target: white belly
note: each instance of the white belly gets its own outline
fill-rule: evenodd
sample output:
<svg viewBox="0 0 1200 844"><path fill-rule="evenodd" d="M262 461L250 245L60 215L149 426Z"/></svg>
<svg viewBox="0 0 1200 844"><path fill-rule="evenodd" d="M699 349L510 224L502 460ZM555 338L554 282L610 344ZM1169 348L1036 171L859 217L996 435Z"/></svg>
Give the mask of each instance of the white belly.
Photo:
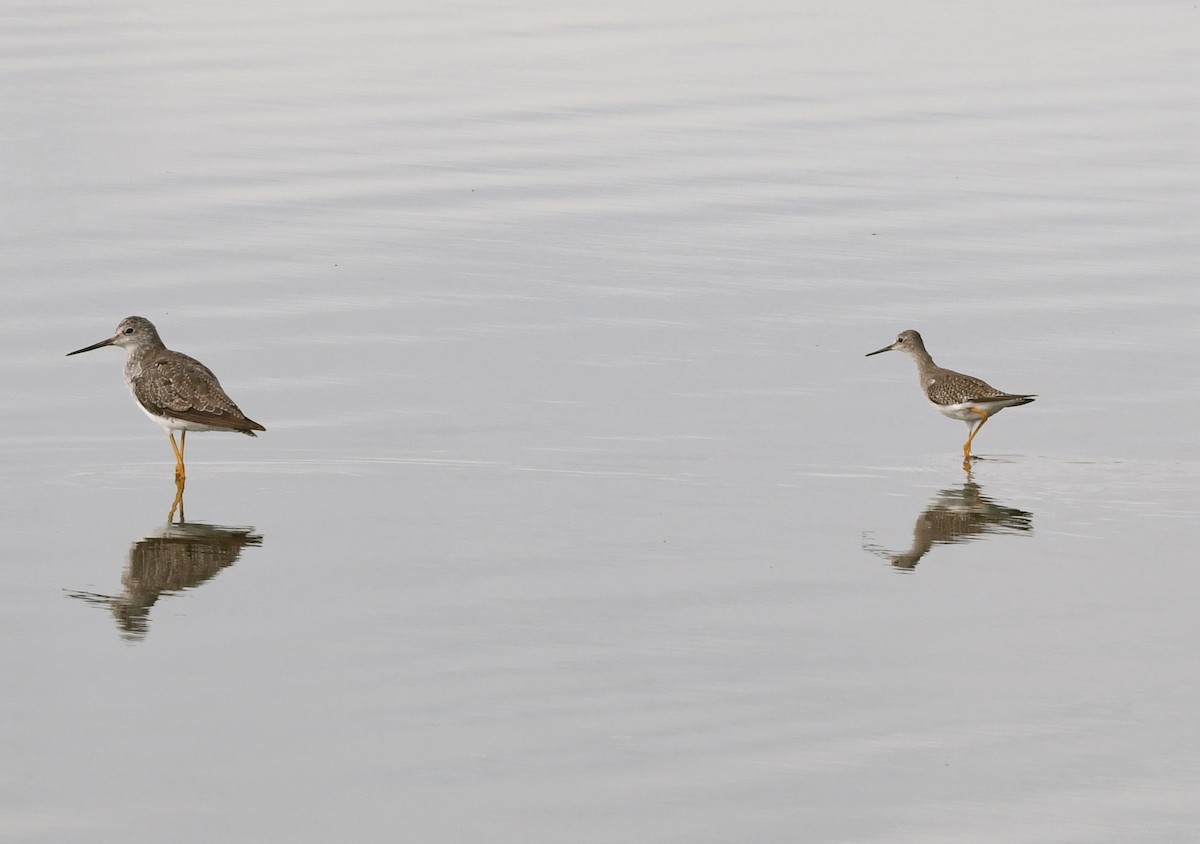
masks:
<svg viewBox="0 0 1200 844"><path fill-rule="evenodd" d="M986 412L989 418L999 412L1004 407L979 403L963 403L948 405L942 405L930 402L933 407L946 417L964 422L969 425L973 425L981 421L984 417L979 413L975 412L972 408L978 408Z"/></svg>
<svg viewBox="0 0 1200 844"><path fill-rule="evenodd" d="M216 431L229 431L232 429L219 427L191 421L163 417L150 413L138 402L138 406L148 418L167 431L207 432Z"/></svg>
<svg viewBox="0 0 1200 844"><path fill-rule="evenodd" d="M1015 396L1005 396L994 399L985 399L949 405L941 405L931 402L929 403L941 413L949 418L956 419L973 426L985 417L974 410L976 409L983 411L989 419L1005 408L1025 404L1033 399L1029 397Z"/></svg>

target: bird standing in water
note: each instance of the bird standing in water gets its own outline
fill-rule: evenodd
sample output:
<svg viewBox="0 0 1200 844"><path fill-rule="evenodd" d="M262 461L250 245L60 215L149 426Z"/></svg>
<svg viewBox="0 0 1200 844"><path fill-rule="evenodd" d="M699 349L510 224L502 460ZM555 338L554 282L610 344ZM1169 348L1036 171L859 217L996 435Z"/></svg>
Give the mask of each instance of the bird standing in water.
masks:
<svg viewBox="0 0 1200 844"><path fill-rule="evenodd" d="M978 378L938 367L925 348L921 335L915 330L902 331L894 343L865 356L870 356L893 350L905 352L913 358L917 366L922 391L933 407L945 416L965 422L969 429L969 436L963 447L964 465L969 465L973 440L987 420L1005 408L1023 405L1034 401L1035 396L1031 394L1010 394L997 390Z"/></svg>
<svg viewBox="0 0 1200 844"><path fill-rule="evenodd" d="M246 417L224 391L212 371L192 357L166 348L152 323L143 317L130 316L121 321L113 337L67 354L74 355L108 346L116 346L126 350L127 356L124 368L125 379L136 402L152 420L167 430L176 459L175 481L181 486L186 479L184 450L187 431L226 431L255 436L255 431L265 431L264 426ZM174 431L180 431L180 439L177 445Z"/></svg>

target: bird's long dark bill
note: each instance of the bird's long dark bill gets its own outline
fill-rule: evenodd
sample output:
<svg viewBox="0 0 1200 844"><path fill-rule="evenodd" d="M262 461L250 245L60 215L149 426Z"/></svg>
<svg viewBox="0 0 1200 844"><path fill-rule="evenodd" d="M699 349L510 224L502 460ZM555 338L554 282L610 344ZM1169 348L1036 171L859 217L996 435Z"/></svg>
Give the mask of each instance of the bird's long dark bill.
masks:
<svg viewBox="0 0 1200 844"><path fill-rule="evenodd" d="M69 356L79 354L107 346L112 345L114 341L112 337L105 340L66 354Z"/></svg>
<svg viewBox="0 0 1200 844"><path fill-rule="evenodd" d="M879 354L893 349L893 344L870 353L864 356L871 356ZM86 351L85 349L80 351Z"/></svg>

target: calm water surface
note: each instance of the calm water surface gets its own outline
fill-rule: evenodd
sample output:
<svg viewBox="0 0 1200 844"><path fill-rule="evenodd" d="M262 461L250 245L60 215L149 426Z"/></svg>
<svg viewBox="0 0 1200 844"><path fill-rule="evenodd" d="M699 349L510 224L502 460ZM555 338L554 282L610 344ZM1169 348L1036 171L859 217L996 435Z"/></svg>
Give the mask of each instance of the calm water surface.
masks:
<svg viewBox="0 0 1200 844"><path fill-rule="evenodd" d="M790 3L327 3L0 3L5 254L0 409L0 672L0 840L7 842L448 841L1191 842L1200 823L1200 684L1194 652L1200 459L1196 446L1200 161L1198 11L1190 3L1027 3L991 8L929 0L898 7ZM184 524L166 525L173 492L169 443L129 402L115 349L66 359L133 313L152 319L169 345L205 360L246 413L268 427L262 437L193 436ZM965 427L929 411L908 358L863 355L918 327L938 361L1039 401L1005 413L980 433L970 476L960 466Z"/></svg>

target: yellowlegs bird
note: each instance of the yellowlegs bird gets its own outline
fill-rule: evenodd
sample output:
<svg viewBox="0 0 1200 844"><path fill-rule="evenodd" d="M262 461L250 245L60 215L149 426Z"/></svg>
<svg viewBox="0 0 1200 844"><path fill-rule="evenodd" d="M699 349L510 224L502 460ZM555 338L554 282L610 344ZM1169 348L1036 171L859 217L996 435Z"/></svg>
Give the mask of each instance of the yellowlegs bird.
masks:
<svg viewBox="0 0 1200 844"><path fill-rule="evenodd" d="M67 354L74 355L107 346L121 347L128 351L123 373L135 401L152 420L167 430L176 459L176 480L181 484L185 479L184 449L187 431L229 431L255 436L254 431L265 431L264 426L247 418L222 389L215 375L204 365L190 356L167 349L150 320L132 315L121 321L113 337ZM174 431L181 431L179 445L175 442Z"/></svg>
<svg viewBox="0 0 1200 844"><path fill-rule="evenodd" d="M1035 395L1005 393L992 387L980 379L938 367L926 350L920 334L914 330L902 331L894 343L867 355L871 356L893 350L905 352L912 356L917 366L921 387L931 405L945 416L965 422L969 429L969 436L963 447L964 461L969 460L973 439L988 419L1008 407L1023 405L1034 401Z"/></svg>

